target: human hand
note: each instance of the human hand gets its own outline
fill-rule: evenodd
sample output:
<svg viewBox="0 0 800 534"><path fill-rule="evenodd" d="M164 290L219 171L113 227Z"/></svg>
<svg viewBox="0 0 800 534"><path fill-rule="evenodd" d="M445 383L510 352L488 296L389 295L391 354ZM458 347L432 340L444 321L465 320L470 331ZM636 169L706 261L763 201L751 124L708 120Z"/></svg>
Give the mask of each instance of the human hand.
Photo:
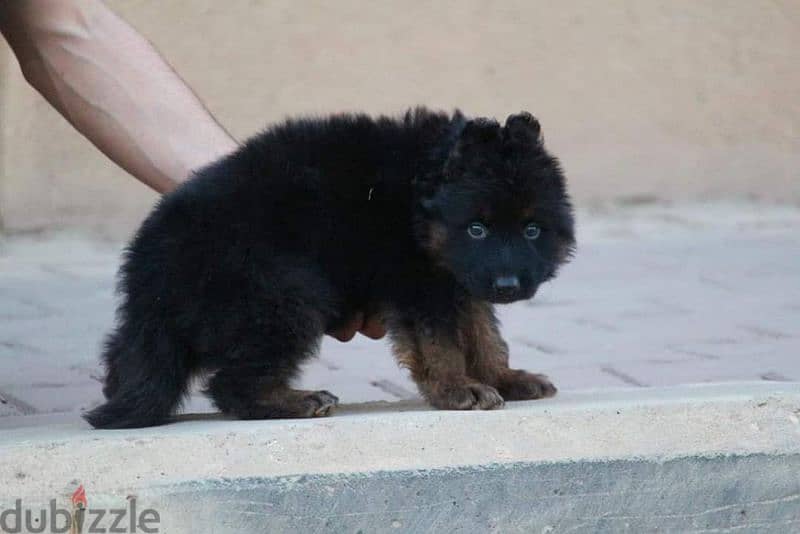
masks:
<svg viewBox="0 0 800 534"><path fill-rule="evenodd" d="M386 330L379 314L366 314L362 312L357 312L348 320L346 324L328 333L329 335L342 342L350 341L357 333L361 334L372 339L380 339L386 335Z"/></svg>

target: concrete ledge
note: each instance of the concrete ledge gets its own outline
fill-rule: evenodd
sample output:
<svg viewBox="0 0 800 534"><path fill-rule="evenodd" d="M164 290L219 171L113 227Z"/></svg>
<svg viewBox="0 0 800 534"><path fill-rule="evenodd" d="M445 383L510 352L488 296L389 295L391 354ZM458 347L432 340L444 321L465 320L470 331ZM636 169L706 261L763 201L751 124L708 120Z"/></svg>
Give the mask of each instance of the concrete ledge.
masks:
<svg viewBox="0 0 800 534"><path fill-rule="evenodd" d="M5 430L0 437L0 509L12 507L14 499L23 498L25 507L54 498L67 499L79 482L85 485L91 504L117 505L135 494L141 505L158 509L167 532L213 532L336 531L471 532L594 531L723 531L727 529L786 532L800 527L800 384L752 383L643 389L567 392L551 400L510 404L505 410L493 412L440 412L411 403L346 406L332 418L315 420L247 422L201 418L158 428L133 431L93 431L77 423Z"/></svg>

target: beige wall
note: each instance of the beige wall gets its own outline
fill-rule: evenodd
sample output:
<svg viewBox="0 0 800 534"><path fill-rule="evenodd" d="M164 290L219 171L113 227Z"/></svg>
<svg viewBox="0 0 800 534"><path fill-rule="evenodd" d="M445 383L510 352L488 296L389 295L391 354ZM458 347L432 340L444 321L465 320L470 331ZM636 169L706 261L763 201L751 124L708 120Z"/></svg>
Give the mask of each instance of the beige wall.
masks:
<svg viewBox="0 0 800 534"><path fill-rule="evenodd" d="M115 0L109 4L150 38L234 135L243 137L288 114L354 110L395 113L415 103L501 117L524 108L540 117L549 145L563 160L579 205L643 195L673 199L753 196L783 201L800 202L800 1L791 0L492 1L313 1ZM15 230L67 225L125 234L141 218L155 197L108 162L28 88L12 61L1 80L0 213L7 229Z"/></svg>

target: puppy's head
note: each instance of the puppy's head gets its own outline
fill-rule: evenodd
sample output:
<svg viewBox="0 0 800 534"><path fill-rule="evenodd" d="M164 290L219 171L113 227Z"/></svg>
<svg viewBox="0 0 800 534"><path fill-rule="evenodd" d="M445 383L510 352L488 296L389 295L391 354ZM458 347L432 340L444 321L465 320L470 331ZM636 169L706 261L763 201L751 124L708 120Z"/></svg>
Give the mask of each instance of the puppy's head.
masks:
<svg viewBox="0 0 800 534"><path fill-rule="evenodd" d="M464 123L442 169L420 194L420 212L417 235L437 263L450 272L475 298L500 303L532 298L540 284L554 277L559 266L569 258L574 246L573 216L563 174L556 159L544 149L539 122L527 112L509 116L503 127L494 120L476 119Z"/></svg>

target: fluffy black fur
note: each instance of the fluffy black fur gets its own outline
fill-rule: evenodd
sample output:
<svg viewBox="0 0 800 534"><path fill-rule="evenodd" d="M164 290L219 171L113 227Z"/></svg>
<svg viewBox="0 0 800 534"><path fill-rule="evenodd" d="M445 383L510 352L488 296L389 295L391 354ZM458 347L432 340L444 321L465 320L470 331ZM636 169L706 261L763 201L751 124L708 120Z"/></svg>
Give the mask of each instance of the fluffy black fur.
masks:
<svg viewBox="0 0 800 534"><path fill-rule="evenodd" d="M287 387L303 360L314 354L324 333L344 323L356 310L382 309L392 336L405 329L415 333L414 349L424 353L424 337L458 341L461 316L471 302L507 302L531 297L539 284L552 278L573 247L573 217L559 163L543 147L538 122L527 113L510 116L504 126L487 119L468 120L459 112L449 115L418 108L398 119L347 113L324 118L290 120L270 128L246 142L238 151L207 167L157 204L126 250L118 284L122 297L116 330L109 336L103 356L107 374L104 391L108 401L84 416L98 428L140 427L165 423L181 402L193 374L213 371L207 390L221 411L243 418L300 417L326 414L337 399L326 392L300 392ZM437 374L422 360L414 379L447 384L449 371ZM420 387L436 406L451 407L434 389ZM496 324L489 310L487 328Z"/></svg>

